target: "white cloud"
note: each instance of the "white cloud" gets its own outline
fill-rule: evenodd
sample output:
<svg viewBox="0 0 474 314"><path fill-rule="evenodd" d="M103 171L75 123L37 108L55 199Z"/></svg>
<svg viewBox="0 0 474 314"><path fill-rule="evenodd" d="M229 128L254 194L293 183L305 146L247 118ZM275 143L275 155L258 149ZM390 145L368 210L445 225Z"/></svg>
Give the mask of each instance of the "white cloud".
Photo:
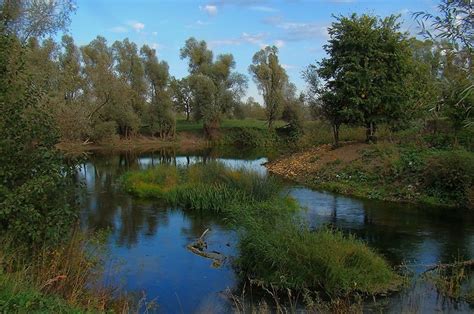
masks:
<svg viewBox="0 0 474 314"><path fill-rule="evenodd" d="M205 12L210 16L215 16L217 14L218 10L218 9L216 5L207 4L207 5L198 7L203 11Z"/></svg>
<svg viewBox="0 0 474 314"><path fill-rule="evenodd" d="M299 67L292 65L288 64L284 64L284 63L280 65L286 70L292 70L297 68Z"/></svg>
<svg viewBox="0 0 474 314"><path fill-rule="evenodd" d="M278 10L272 7L264 6L251 6L250 9L254 11L267 12L269 13L278 11Z"/></svg>
<svg viewBox="0 0 474 314"><path fill-rule="evenodd" d="M142 31L145 27L145 24L142 23L137 21L131 21L127 23L129 26L137 32L138 32Z"/></svg>
<svg viewBox="0 0 474 314"><path fill-rule="evenodd" d="M157 36L158 34L159 33L155 31L153 32L152 33L153 36Z"/></svg>
<svg viewBox="0 0 474 314"><path fill-rule="evenodd" d="M116 26L109 29L109 30L114 33L124 33L128 32L128 29L126 27L122 26Z"/></svg>
<svg viewBox="0 0 474 314"><path fill-rule="evenodd" d="M281 40L275 40L274 45L278 48L280 49L281 48L285 46L285 41Z"/></svg>
<svg viewBox="0 0 474 314"><path fill-rule="evenodd" d="M318 38L329 38L328 27L318 22L298 22L286 21L281 17L275 16L264 19L264 23L274 26L284 31L280 36L283 39L287 41L297 41Z"/></svg>
<svg viewBox="0 0 474 314"><path fill-rule="evenodd" d="M266 33L262 33L250 34L245 32L243 33L242 33L240 37L236 38L223 39L219 40L214 40L209 42L210 47L222 46L227 45L234 45L251 44L256 45L262 48L263 47L267 46L268 45L264 42L267 35Z"/></svg>

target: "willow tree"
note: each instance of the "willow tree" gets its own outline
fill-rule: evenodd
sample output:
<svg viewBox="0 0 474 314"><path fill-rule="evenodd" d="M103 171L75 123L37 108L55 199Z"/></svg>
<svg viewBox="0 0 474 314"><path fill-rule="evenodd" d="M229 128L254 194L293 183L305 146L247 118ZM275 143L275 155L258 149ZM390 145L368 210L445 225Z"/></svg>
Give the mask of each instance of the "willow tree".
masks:
<svg viewBox="0 0 474 314"><path fill-rule="evenodd" d="M167 138L175 136L175 116L172 107L170 84L169 65L164 61L159 61L156 55L156 51L145 44L140 51L145 73L146 80L148 85L148 92L147 97L149 100L147 115L144 120L148 123L150 129L153 135L157 134L161 138Z"/></svg>
<svg viewBox="0 0 474 314"><path fill-rule="evenodd" d="M232 54L224 54L220 55L214 60L212 51L208 49L205 41L198 41L193 38L186 40L185 46L181 50L181 59L188 59L189 71L189 82L193 95L193 99L194 119L203 121L206 134L210 137L214 137L219 129L222 118L222 116L235 106L243 95L247 85L247 80L245 76L234 71L235 67L235 61Z"/></svg>
<svg viewBox="0 0 474 314"><path fill-rule="evenodd" d="M268 46L253 55L252 65L250 65L249 70L258 88L262 92L268 124L268 128L272 128L274 121L278 119L284 101L283 92L284 87L288 80L286 72L279 62L277 46Z"/></svg>

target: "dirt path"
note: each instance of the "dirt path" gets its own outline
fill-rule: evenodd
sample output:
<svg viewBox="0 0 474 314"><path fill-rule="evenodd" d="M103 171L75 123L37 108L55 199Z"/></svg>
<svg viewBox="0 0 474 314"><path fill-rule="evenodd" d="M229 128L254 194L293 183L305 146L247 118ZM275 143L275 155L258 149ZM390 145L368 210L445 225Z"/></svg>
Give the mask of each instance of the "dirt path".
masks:
<svg viewBox="0 0 474 314"><path fill-rule="evenodd" d="M273 161L266 164L267 169L271 172L292 180L303 182L319 171L323 167L328 163L338 159L345 163L348 163L360 157L360 151L368 147L368 144L358 143L347 143L342 146L334 150L330 144L325 144L288 156Z"/></svg>

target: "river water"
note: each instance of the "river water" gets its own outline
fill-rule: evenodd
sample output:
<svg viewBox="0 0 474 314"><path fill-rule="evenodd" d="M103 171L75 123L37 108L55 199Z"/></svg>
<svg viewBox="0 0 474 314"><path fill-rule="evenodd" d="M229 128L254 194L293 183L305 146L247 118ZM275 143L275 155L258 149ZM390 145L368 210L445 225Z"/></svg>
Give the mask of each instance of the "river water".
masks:
<svg viewBox="0 0 474 314"><path fill-rule="evenodd" d="M151 153L94 154L80 167L79 176L85 187L81 195L81 225L84 230L110 230L107 244L109 253L105 281L118 286L128 292L136 293L137 297L159 304L153 310L162 313L220 313L231 312L233 303L228 297L229 291L239 295L242 289L231 263L232 257L236 255L236 234L219 219L211 215L169 207L156 201L137 200L121 190L119 178L126 171L152 167L162 163L184 165L211 160L219 160L231 167L246 167L265 174L267 169L261 164L267 161L266 154L249 151L205 151L189 153L163 150ZM302 213L313 227L330 224L344 231L354 234L386 257L393 266L405 264L416 277L430 264L452 262L458 259L474 259L474 215L466 211L361 200L322 191L316 191L288 182L288 191L304 208ZM409 284L401 293L366 304L367 311L400 312L473 312L474 307L462 302L455 302L438 295L435 288L425 281L416 280ZM207 237L208 249L220 252L230 257L220 268L213 267L211 261L187 251L186 246L200 236L207 228L211 229Z"/></svg>

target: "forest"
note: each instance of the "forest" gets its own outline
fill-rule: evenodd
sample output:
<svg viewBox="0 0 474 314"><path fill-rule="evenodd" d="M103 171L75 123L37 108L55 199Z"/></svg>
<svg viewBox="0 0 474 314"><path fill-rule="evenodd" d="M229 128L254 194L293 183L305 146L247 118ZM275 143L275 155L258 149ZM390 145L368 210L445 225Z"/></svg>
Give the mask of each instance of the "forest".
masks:
<svg viewBox="0 0 474 314"><path fill-rule="evenodd" d="M177 208L193 222L208 221L191 235L198 239L189 246L238 278L224 309L215 312L295 312L302 309L312 312L354 312L371 311L368 301L402 293L413 280L426 280L438 293L472 310L474 300L472 228L474 203L474 62L474 5L469 0L440 0L435 11L414 12L410 18L418 23L418 34L404 32L399 14L382 17L370 13L333 16L324 50L325 56L307 65L300 74L306 86L302 89L292 82L275 44L256 49L245 73L238 73L233 53L215 54L210 44L196 36L183 41L178 57L189 67L185 77L174 77L166 60L159 59L156 49L146 44L139 46L128 38L111 42L101 35L82 46L67 31L77 7L74 0L1 0L0 13L0 312L146 312L160 309L160 297L151 293L151 301L106 280L117 230L114 220L100 210L125 197L128 203L115 206L125 213L125 208ZM404 208L383 222L390 225L415 205L421 226L430 215L441 221L461 221L467 237L456 253L422 264L426 269L414 276L402 270L406 258L369 241L394 240L387 232L379 237L337 224L334 219L317 228L303 217L304 205L293 194L302 185L310 191L325 191L384 208ZM221 252L206 251L205 233L223 229L236 234L226 245L236 250L221 260ZM264 158L264 166L233 168L225 163L230 158L236 163ZM94 184L103 186L92 201L88 168L93 165ZM145 224L143 216L138 224L133 218L121 220L121 227L138 228ZM247 94L250 80L257 86L261 102ZM185 311L196 310L195 305L183 302ZM154 153L162 157L155 166ZM186 166L177 162L186 155ZM246 286L255 295L245 296ZM190 163L193 157L203 162ZM108 193L105 201L99 193Z"/></svg>

